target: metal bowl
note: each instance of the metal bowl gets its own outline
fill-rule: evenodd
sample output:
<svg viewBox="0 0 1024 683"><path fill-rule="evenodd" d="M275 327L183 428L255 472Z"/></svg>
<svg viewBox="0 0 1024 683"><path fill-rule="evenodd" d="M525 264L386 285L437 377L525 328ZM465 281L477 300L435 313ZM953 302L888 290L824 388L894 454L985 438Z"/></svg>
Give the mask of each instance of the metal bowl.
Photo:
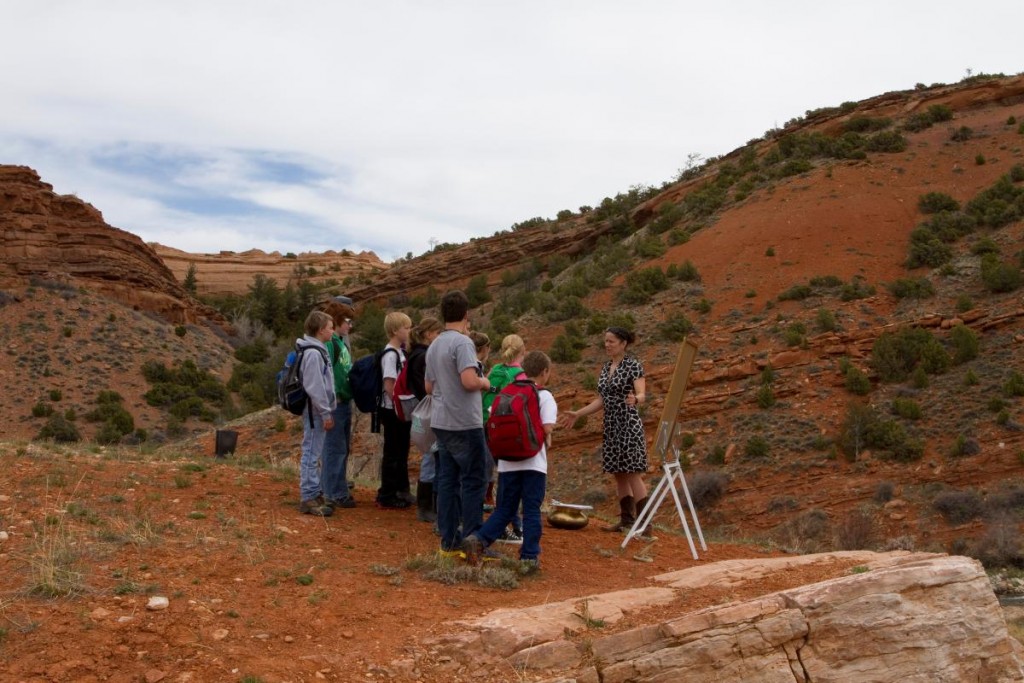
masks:
<svg viewBox="0 0 1024 683"><path fill-rule="evenodd" d="M557 501L553 501L549 512L547 516L548 524L554 528L574 530L583 528L587 526L589 519L585 511L593 508L590 506L567 504L563 504Z"/></svg>

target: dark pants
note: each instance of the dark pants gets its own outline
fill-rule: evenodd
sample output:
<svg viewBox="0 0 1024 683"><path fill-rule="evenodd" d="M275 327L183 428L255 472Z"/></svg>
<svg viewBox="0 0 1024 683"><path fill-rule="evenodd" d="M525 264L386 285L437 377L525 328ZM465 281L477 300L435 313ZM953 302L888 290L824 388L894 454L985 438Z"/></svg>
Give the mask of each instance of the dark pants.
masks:
<svg viewBox="0 0 1024 683"><path fill-rule="evenodd" d="M546 473L531 470L521 470L509 472L499 473L499 495L496 509L476 533L485 546L490 545L500 536L510 521L514 518L521 503L523 511L523 542L520 552L520 560L537 559L540 553L540 540L542 532L541 514L540 510L546 493Z"/></svg>
<svg viewBox="0 0 1024 683"><path fill-rule="evenodd" d="M441 537L441 548L449 551L459 547L463 537L470 534L481 526L483 502L486 485L484 473L485 440L483 428L455 431L433 428L437 439L439 457L438 470L435 486L438 498L438 527Z"/></svg>
<svg viewBox="0 0 1024 683"><path fill-rule="evenodd" d="M378 491L377 499L384 504L390 504L401 494L408 493L410 489L408 474L408 457L410 445L410 433L411 423L399 420L393 409L378 408L378 412L382 426L383 438L383 449L381 465L381 485Z"/></svg>

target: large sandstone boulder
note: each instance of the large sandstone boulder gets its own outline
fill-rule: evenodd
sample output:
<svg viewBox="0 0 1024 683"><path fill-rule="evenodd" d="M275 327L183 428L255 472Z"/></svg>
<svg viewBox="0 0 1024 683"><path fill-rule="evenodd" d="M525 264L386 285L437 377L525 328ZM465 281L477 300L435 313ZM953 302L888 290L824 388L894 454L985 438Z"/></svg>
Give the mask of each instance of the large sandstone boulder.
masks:
<svg viewBox="0 0 1024 683"><path fill-rule="evenodd" d="M1024 649L1008 635L1002 612L980 563L965 557L927 554L851 552L756 560L721 562L654 577L655 586L515 610L502 609L478 619L459 622L460 629L429 643L439 660L462 662L467 674L500 658L532 680L615 683L686 681L810 683L831 681L896 682L1024 681ZM712 586L743 586L780 572L830 563L847 568L838 578L689 612L686 598ZM611 629L624 615L655 607L660 617L644 626L602 635L602 628L580 635L581 609L586 609L586 618ZM665 605L678 606L667 619Z"/></svg>

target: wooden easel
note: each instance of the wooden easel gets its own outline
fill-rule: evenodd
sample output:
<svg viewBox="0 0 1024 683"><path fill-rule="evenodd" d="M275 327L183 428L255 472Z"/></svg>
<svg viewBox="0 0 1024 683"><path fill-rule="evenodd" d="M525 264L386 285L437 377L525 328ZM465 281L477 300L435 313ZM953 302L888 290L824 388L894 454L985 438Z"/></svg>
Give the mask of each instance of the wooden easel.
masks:
<svg viewBox="0 0 1024 683"><path fill-rule="evenodd" d="M664 407L654 445L654 451L661 458L664 475L649 496L646 506L639 513L635 522L622 543L623 549L640 529L645 529L652 520L666 496L671 493L694 560L699 559L679 494L679 488L683 492L702 550L707 548L679 459L680 455L681 426L678 422L678 413L698 347L691 341L684 339L681 345L669 391Z"/></svg>

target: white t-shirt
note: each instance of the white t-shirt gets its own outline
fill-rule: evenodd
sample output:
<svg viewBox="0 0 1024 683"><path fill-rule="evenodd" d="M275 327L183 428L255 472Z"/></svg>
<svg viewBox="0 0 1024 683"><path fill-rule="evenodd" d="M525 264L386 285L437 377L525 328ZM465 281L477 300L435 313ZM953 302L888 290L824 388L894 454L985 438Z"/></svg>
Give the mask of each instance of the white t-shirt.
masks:
<svg viewBox="0 0 1024 683"><path fill-rule="evenodd" d="M497 460L497 469L499 473L505 472L527 470L537 471L547 474L546 444L540 450L534 457L517 461ZM557 422L558 408L552 394L547 389L539 389L539 405L542 424L551 426Z"/></svg>
<svg viewBox="0 0 1024 683"><path fill-rule="evenodd" d="M388 379L397 380L400 368L399 360L403 366L405 362L405 353L400 349L389 344L384 348L396 350L398 354L387 352L381 357L381 361L382 379ZM390 392L384 391L382 398L382 407L389 409L393 409L393 399Z"/></svg>

